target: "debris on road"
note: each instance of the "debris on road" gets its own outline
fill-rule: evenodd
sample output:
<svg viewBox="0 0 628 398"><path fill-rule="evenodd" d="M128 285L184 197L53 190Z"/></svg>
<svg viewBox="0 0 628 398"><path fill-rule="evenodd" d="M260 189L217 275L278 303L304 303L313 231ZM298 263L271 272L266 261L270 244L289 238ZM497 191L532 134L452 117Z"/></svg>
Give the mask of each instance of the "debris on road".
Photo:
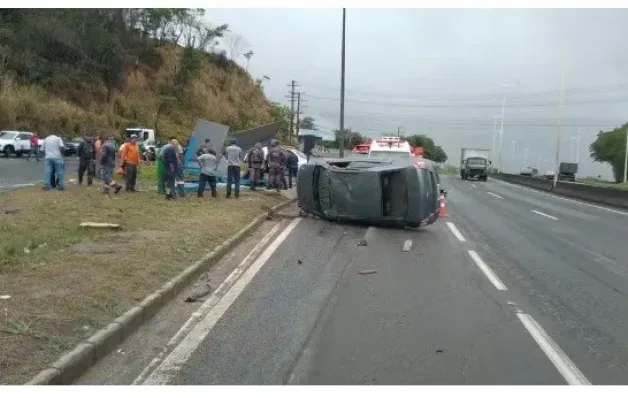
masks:
<svg viewBox="0 0 628 398"><path fill-rule="evenodd" d="M119 229L121 228L120 224L104 223L86 222L80 223L80 227L87 228L112 229Z"/></svg>
<svg viewBox="0 0 628 398"><path fill-rule="evenodd" d="M365 275L374 274L378 272L377 270L365 270L357 272L361 275Z"/></svg>
<svg viewBox="0 0 628 398"><path fill-rule="evenodd" d="M300 266L302 264L302 260L297 260L297 262Z"/></svg>
<svg viewBox="0 0 628 398"><path fill-rule="evenodd" d="M412 246L412 240L407 240L404 242L403 251L404 252L409 252L411 250Z"/></svg>
<svg viewBox="0 0 628 398"><path fill-rule="evenodd" d="M212 287L208 284L210 283L206 283L206 284L194 292L184 300L184 302L189 303L197 302L198 301L202 298L208 295L212 292Z"/></svg>
<svg viewBox="0 0 628 398"><path fill-rule="evenodd" d="M367 246L367 241L365 239L361 239L358 243L358 246Z"/></svg>

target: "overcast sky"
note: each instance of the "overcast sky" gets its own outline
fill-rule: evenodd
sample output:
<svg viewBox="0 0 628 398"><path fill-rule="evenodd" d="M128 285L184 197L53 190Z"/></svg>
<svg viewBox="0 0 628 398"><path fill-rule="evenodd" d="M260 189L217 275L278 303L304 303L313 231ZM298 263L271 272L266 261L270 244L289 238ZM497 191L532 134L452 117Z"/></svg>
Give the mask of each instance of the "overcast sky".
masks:
<svg viewBox="0 0 628 398"><path fill-rule="evenodd" d="M524 164L527 147L528 164L545 171L553 167L563 62L566 58L565 101L561 160L574 159L578 129L583 128L580 144L580 175L600 175L610 179L610 168L590 162L587 149L600 129L606 130L628 121L628 26L628 10L524 9L349 9L347 13L345 126L371 137L396 132L399 125L405 134L423 133L431 137L446 150L451 163L457 163L461 147L491 147L495 115L501 115L502 94L506 92L502 161L505 170L518 171ZM248 69L254 77L269 76L271 80L265 83L267 95L271 100L287 104L288 83L295 79L308 102L303 114L314 117L320 130L338 129L339 120L340 57L342 9L207 9L207 19L213 24L228 23L232 31L244 35L254 53Z"/></svg>

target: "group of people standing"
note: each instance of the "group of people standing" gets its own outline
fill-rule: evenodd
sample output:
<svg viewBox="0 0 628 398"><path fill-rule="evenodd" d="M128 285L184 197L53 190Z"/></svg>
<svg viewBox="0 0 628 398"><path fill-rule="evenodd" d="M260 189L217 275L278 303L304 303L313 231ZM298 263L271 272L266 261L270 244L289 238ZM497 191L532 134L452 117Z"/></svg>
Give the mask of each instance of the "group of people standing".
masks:
<svg viewBox="0 0 628 398"><path fill-rule="evenodd" d="M100 178L103 184L102 189L105 194L113 190L117 195L124 187L114 180L115 174L124 175L125 181L124 189L128 192L137 192L137 176L141 162L141 158L136 135L131 135L117 150L113 137L107 136L86 137L78 147L77 154L79 162L78 177L78 185L82 185L86 174L88 187L92 185L94 178ZM294 152L284 149L277 140L272 140L266 155L261 144L257 142L246 156L249 170L251 190L255 190L266 172L268 176L268 188L277 190L292 188L292 180L296 177L298 168L298 158ZM217 168L223 156L227 162L227 186L226 197L230 198L233 192L235 199L240 197L241 165L244 159L244 151L238 146L236 138L231 138L228 146L218 155L215 149L207 140L197 153L200 170L197 196L201 198L208 185L213 198L217 196ZM172 200L185 195L184 186L184 151L176 138L170 137L169 142L158 151L157 158L158 192L164 194L167 200ZM64 166L64 144L62 139L54 134L50 134L43 142L43 148L45 164L44 179L44 190L55 188L63 190ZM39 161L39 150L34 155ZM286 182L286 170L289 176Z"/></svg>
<svg viewBox="0 0 628 398"><path fill-rule="evenodd" d="M247 157L250 174L251 184L251 189L255 190L258 183L262 176L264 171L268 172L268 189L274 189L278 192L282 189L292 188L292 180L296 177L298 169L298 158L295 153L284 148L280 144L278 140L272 140L269 147L267 155L264 157L262 146L258 143L252 148ZM286 170L288 175L288 180L286 183Z"/></svg>
<svg viewBox="0 0 628 398"><path fill-rule="evenodd" d="M294 153L283 148L277 140L272 140L266 156L261 143L256 143L246 156L247 163L249 171L250 189L255 191L265 172L268 173L269 189L274 189L278 192L282 189L292 188L292 179L297 176L298 166L298 157ZM228 146L223 151L219 157L214 147L210 145L208 140L197 152L197 158L200 168L197 197L202 197L206 187L210 187L212 197L216 197L216 175L221 156L225 157L227 162L227 176L226 197L230 198L233 190L235 199L240 196L241 165L243 161L244 153L237 143L236 138L231 138ZM288 172L289 184L285 183L286 169Z"/></svg>
<svg viewBox="0 0 628 398"><path fill-rule="evenodd" d="M103 193L109 193L112 189L117 195L123 187L114 180L115 167L118 162L118 174L124 175L126 192L137 192L137 174L140 163L140 156L136 136L129 137L117 152L114 138L109 136L98 136L94 138L90 137L85 137L78 147L77 154L79 162L78 177L78 185L82 185L86 174L87 176L87 185L92 186L94 178L100 178L103 183ZM64 184L65 162L63 156L65 145L61 137L51 133L43 140L43 148L45 165L44 172L44 190L56 189L63 190ZM35 154L37 161L39 156L38 150Z"/></svg>

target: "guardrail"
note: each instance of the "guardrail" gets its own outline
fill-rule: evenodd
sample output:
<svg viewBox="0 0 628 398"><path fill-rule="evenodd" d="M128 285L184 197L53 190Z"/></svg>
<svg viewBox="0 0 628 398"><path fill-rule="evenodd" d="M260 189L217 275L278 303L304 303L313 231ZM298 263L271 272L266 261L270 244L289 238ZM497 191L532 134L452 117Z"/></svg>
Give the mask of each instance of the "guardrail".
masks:
<svg viewBox="0 0 628 398"><path fill-rule="evenodd" d="M511 174L498 173L491 175L495 178L508 182L529 187L567 197L620 208L628 209L628 190L624 190L573 183L565 182L558 182L556 188L553 190L553 181L543 179Z"/></svg>

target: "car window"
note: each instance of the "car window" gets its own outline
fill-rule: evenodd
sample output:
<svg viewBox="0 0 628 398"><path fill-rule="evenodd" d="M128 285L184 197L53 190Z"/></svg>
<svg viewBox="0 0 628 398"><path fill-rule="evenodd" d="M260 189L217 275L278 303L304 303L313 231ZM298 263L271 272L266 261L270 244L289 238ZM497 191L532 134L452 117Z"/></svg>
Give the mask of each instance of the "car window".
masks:
<svg viewBox="0 0 628 398"><path fill-rule="evenodd" d="M2 132L4 133L0 134L0 138L5 139L14 139L17 135L16 133L6 132Z"/></svg>
<svg viewBox="0 0 628 398"><path fill-rule="evenodd" d="M28 140L30 138L30 134L22 133L23 134L19 134L17 137L18 140Z"/></svg>

